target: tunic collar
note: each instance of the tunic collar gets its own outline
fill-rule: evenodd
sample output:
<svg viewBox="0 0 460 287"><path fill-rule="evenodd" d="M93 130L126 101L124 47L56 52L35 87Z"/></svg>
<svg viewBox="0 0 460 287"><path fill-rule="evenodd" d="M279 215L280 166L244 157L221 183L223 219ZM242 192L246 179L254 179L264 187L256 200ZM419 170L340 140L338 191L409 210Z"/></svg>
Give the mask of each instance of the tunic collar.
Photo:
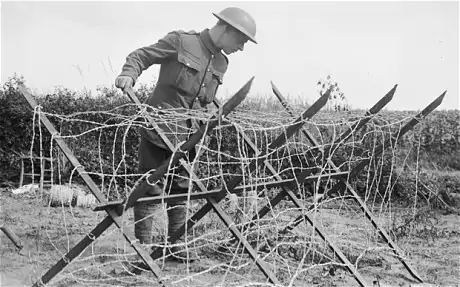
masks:
<svg viewBox="0 0 460 287"><path fill-rule="evenodd" d="M222 50L218 48L213 41L210 35L209 30L210 29L205 29L201 32L200 33L200 37L202 40L205 46L209 49L212 54L216 54Z"/></svg>

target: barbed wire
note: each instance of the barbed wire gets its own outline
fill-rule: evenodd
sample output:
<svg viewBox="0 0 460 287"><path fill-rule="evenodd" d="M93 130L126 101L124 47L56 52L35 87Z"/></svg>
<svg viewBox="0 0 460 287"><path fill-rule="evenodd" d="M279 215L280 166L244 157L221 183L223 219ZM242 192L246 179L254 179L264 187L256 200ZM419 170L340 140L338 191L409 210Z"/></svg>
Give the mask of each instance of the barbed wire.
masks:
<svg viewBox="0 0 460 287"><path fill-rule="evenodd" d="M364 159L371 159L369 165L361 174L360 183L350 179L385 229L393 222L391 195L395 187L394 170L409 159L401 157L397 147L390 147L378 156L374 156L376 147L390 137L410 116L391 121L376 117L361 130L354 131L346 142L335 147L326 154L319 151L326 149L344 132L364 117L364 112L358 115L347 112L337 113L334 118L323 116L320 112L304 125L318 140L319 146L313 148L299 131L277 149L269 149L270 143L290 126L294 120L281 111L266 112L240 108L233 112L216 127L209 136L197 145L199 156L191 163L200 180L208 190L225 189L230 178L241 177L242 191L236 196L230 194L219 204L261 258L277 276L284 286L293 286L316 278L338 282L347 282L351 275L346 272L346 267L308 223L299 225L289 233L282 232L293 219L302 214L307 214L326 232L332 243L342 250L360 272L373 264L383 264L381 254L395 257L388 247L383 247L378 233L349 195L341 192L319 200L339 180L330 177L323 181L317 179L308 183L299 182L297 175L307 170L313 175L326 175L336 172L327 162L329 158L343 171L347 171ZM52 141L58 138L64 139L69 144L85 170L96 182L108 201L125 199L140 180L147 175L137 171L138 128L151 129L146 118L147 113L160 125L169 125L172 131L181 129L180 123L189 120L206 123L210 117L209 112L175 109L161 110L128 104L109 111L92 111L63 115L47 113L38 108L34 112L31 155L37 140L40 147L40 157L45 157L43 146L49 146L46 157L57 158L59 183L44 191L47 208L61 208L63 224L52 229L64 231L63 238L44 230L54 258L63 256L81 236L89 232L90 226L78 226L79 217L72 212L75 207L94 207L98 201L85 189L71 184L78 179L77 167L72 167L65 182L62 168L70 164L60 158ZM163 268L167 280L179 286L265 286L267 280L244 251L241 243L232 243L232 234L215 213L208 213L201 221L188 231L182 240L173 244L200 253L202 259L196 263L187 263L178 268L171 267L164 258L155 261ZM138 273L133 271L133 264L140 260L118 229L113 228L107 231L61 273L53 279L52 285L58 286L71 282L92 286L135 286L141 284L154 284L158 281L148 272ZM171 246L167 241L167 207L163 203L150 217L154 218L154 244L144 245L147 249ZM278 179L292 180L289 184L304 206L298 207L286 198L274 207L269 203L282 189L269 185ZM46 142L42 125L38 124L42 114L53 120L61 134L52 135L50 142ZM188 200L186 205L188 217L195 213L207 200ZM176 133L164 132L167 137L176 137L180 144L194 129ZM134 229L133 211L127 211L122 218L128 229ZM260 152L256 153L247 146L242 134L250 138ZM262 218L254 219L265 205L271 210ZM256 160L261 162L254 171L250 170L249 163ZM100 220L104 214L86 210ZM171 176L176 168L171 166L165 176ZM274 167L274 173L267 169L266 162ZM413 142L411 149L416 149L420 142ZM199 192L191 184L189 192ZM331 273L340 273L339 278Z"/></svg>

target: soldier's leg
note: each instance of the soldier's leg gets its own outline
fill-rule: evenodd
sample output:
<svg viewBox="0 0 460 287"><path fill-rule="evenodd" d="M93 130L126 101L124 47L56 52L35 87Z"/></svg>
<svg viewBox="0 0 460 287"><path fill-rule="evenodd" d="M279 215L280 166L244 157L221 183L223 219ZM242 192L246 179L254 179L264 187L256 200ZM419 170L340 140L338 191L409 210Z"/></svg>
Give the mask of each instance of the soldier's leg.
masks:
<svg viewBox="0 0 460 287"><path fill-rule="evenodd" d="M152 244L152 231L154 219L151 215L156 211L158 204L147 202L140 203L136 203L133 207L135 224L135 236L142 244ZM142 136L138 153L139 163L138 169L140 173L144 173L152 169L156 169L170 154L170 152L159 147L153 144L143 137ZM152 185L147 182L147 180L143 180L135 189L145 189L145 196L154 196L161 195L163 189L161 184Z"/></svg>
<svg viewBox="0 0 460 287"><path fill-rule="evenodd" d="M179 201L181 202L167 203L168 208L167 211L169 223L168 226L168 242L169 240L169 236L178 230L186 221L186 214L187 210L186 201ZM176 170L172 178L168 178L168 189L165 189L172 194L187 193L188 191L190 181L188 173L180 166ZM189 252L188 254L181 249L183 248L172 248L172 252L175 258L184 261L188 259L189 261L193 261L197 259L197 255L193 252ZM193 149L189 154L188 159L191 163L196 155Z"/></svg>

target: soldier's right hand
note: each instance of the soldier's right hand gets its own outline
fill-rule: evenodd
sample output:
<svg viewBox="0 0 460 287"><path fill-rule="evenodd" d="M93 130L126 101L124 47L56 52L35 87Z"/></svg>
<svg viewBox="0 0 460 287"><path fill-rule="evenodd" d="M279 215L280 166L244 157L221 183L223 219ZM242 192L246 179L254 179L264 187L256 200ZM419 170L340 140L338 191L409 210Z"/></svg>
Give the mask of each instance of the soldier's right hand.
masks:
<svg viewBox="0 0 460 287"><path fill-rule="evenodd" d="M128 88L131 88L133 85L133 80L131 77L127 76L118 76L115 81L115 86L123 91L124 91Z"/></svg>

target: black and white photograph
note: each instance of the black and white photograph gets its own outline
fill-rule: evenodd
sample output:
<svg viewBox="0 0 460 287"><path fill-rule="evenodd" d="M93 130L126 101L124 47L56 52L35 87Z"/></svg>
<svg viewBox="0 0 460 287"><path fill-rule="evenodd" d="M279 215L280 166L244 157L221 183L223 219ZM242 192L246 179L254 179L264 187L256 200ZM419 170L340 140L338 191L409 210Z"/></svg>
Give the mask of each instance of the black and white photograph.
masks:
<svg viewBox="0 0 460 287"><path fill-rule="evenodd" d="M1 59L0 118L0 287L67 287L98 286L233 287L298 286L317 287L361 286L382 287L415 287L460 286L460 178L459 1L10 1L0 1Z"/></svg>

